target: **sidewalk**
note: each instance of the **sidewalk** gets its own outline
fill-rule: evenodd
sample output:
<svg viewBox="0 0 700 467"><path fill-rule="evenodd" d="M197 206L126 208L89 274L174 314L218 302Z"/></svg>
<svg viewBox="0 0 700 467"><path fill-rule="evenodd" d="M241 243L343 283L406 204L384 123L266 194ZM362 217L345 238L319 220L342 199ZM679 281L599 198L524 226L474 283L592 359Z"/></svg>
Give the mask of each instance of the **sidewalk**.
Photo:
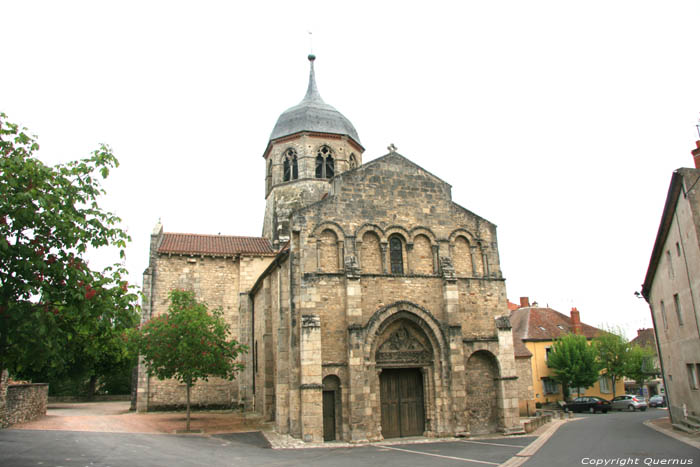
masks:
<svg viewBox="0 0 700 467"><path fill-rule="evenodd" d="M185 429L186 417L185 412L159 412L137 413L129 411L129 402L119 402L59 403L50 404L47 415L37 420L13 426L9 429L24 430L52 430L121 433L172 434ZM274 432L272 424L263 422L261 417L247 415L238 411L223 410L219 411L196 411L191 413L191 429L195 434L204 435L261 431L273 449L293 449L350 447L373 444L392 445L456 441L464 438L437 438L415 437L385 440L380 442L352 443L337 441L321 443L309 443L293 437ZM494 434L465 438L471 440L500 439L519 437L542 437L539 446L565 421L558 420L542 426L532 433L517 435L504 435Z"/></svg>
<svg viewBox="0 0 700 467"><path fill-rule="evenodd" d="M129 402L62 403L50 404L46 416L37 420L12 426L11 429L26 430L54 430L128 433L171 434L185 429L187 415L183 412L159 412L139 413L129 412ZM266 430L265 425L259 417L250 417L237 411L223 410L221 411L195 411L191 413L191 430L204 434L235 433Z"/></svg>
<svg viewBox="0 0 700 467"><path fill-rule="evenodd" d="M690 434L674 429L672 425L669 417L657 418L659 419L648 420L643 423L647 426L668 436L676 439L694 447L700 450L700 433L694 434Z"/></svg>

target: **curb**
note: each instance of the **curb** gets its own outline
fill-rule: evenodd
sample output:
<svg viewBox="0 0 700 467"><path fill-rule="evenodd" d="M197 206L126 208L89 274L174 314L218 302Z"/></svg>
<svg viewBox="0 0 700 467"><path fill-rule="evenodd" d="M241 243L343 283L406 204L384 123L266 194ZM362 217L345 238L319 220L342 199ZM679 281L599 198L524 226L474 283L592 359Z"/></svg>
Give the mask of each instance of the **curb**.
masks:
<svg viewBox="0 0 700 467"><path fill-rule="evenodd" d="M692 440L687 438L687 437L673 431L657 426L651 420L647 420L643 422L644 425L661 433L698 449L700 449L700 439L696 440ZM663 416L659 418L664 418Z"/></svg>
<svg viewBox="0 0 700 467"><path fill-rule="evenodd" d="M552 426L548 427L535 441L516 454L507 461L500 466L502 467L516 467L520 466L529 460L529 458L537 452L549 439L562 425L568 422L581 419L575 419L556 420L552 422Z"/></svg>

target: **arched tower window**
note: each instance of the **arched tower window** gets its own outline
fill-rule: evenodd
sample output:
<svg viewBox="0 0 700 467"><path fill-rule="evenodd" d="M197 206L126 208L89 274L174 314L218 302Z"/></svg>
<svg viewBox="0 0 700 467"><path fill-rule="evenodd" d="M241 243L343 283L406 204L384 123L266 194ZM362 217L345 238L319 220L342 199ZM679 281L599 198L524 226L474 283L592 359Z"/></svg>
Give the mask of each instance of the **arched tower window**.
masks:
<svg viewBox="0 0 700 467"><path fill-rule="evenodd" d="M298 168L296 150L290 148L285 151L283 165L283 181L297 180L298 176Z"/></svg>
<svg viewBox="0 0 700 467"><path fill-rule="evenodd" d="M356 158L354 154L350 154L349 159L349 169L353 169L357 167L357 162Z"/></svg>
<svg viewBox="0 0 700 467"><path fill-rule="evenodd" d="M403 265L402 248L402 244L401 239L397 236L392 236L389 240L390 257L391 271L392 274L403 274Z"/></svg>
<svg viewBox="0 0 700 467"><path fill-rule="evenodd" d="M272 159L271 157L268 161L267 171L266 184L266 188L269 193L272 181Z"/></svg>
<svg viewBox="0 0 700 467"><path fill-rule="evenodd" d="M316 178L332 178L334 175L334 161L331 149L327 146L323 145L318 151L316 161Z"/></svg>

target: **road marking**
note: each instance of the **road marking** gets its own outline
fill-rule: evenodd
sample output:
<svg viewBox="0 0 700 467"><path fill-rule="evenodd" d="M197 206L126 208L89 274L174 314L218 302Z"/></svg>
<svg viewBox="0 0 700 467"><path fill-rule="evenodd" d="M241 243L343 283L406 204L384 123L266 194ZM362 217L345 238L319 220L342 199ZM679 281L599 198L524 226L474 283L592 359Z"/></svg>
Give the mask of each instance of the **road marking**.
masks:
<svg viewBox="0 0 700 467"><path fill-rule="evenodd" d="M501 465L496 463L478 460L472 459L455 457L423 452L397 448L383 445L378 447L385 449L393 450L429 456L447 459L484 464L493 465Z"/></svg>
<svg viewBox="0 0 700 467"><path fill-rule="evenodd" d="M518 448L523 448L527 446L506 444L496 443L484 442L469 440L460 440L460 442L467 443L482 444L487 445L500 446Z"/></svg>

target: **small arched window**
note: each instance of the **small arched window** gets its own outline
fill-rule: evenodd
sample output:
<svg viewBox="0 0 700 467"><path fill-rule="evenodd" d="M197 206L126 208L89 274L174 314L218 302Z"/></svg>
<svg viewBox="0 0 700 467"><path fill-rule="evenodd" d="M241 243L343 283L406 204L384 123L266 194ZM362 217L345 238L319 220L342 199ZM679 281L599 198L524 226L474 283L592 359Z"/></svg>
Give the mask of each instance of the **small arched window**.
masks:
<svg viewBox="0 0 700 467"><path fill-rule="evenodd" d="M298 176L298 169L297 156L295 150L290 148L285 151L283 166L283 181L297 180Z"/></svg>
<svg viewBox="0 0 700 467"><path fill-rule="evenodd" d="M331 149L327 146L323 145L318 151L316 161L316 168L315 170L316 178L332 178L334 175L334 161Z"/></svg>
<svg viewBox="0 0 700 467"><path fill-rule="evenodd" d="M268 161L267 169L266 186L268 191L270 190L272 179L272 161L271 157Z"/></svg>
<svg viewBox="0 0 700 467"><path fill-rule="evenodd" d="M402 248L402 244L401 239L397 236L392 236L389 240L391 274L403 274L403 265Z"/></svg>
<svg viewBox="0 0 700 467"><path fill-rule="evenodd" d="M349 159L349 168L352 169L356 168L357 166L357 162L356 158L354 154L350 154Z"/></svg>

